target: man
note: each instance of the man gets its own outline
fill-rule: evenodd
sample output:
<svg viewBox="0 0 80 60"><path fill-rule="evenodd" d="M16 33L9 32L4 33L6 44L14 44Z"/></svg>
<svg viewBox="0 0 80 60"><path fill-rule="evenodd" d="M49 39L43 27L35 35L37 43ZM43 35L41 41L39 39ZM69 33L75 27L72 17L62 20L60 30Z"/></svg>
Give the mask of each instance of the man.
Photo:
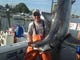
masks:
<svg viewBox="0 0 80 60"><path fill-rule="evenodd" d="M36 60L37 59L38 60L37 57L37 56L41 57L39 59L42 60L51 60L51 57L49 52L42 52L41 54L39 50L32 49L34 48L30 45L33 43L35 43L44 39L46 35L46 30L45 32L46 28L44 21L41 19L40 18L40 11L38 9L34 9L36 10L33 10L32 14L33 18L33 23L32 21L29 25L28 32L28 37L27 35L28 40L28 44L27 53L25 56L25 60Z"/></svg>

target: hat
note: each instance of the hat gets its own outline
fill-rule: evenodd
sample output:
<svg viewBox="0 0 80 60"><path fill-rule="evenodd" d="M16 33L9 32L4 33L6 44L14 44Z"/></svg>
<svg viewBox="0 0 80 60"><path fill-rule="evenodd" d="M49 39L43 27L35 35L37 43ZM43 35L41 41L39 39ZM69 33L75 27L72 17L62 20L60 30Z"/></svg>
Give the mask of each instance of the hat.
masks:
<svg viewBox="0 0 80 60"><path fill-rule="evenodd" d="M34 16L37 15L41 16L40 15L40 11L38 9L34 9L32 13Z"/></svg>
<svg viewBox="0 0 80 60"><path fill-rule="evenodd" d="M32 13L34 14L35 12L40 13L39 9L34 9Z"/></svg>

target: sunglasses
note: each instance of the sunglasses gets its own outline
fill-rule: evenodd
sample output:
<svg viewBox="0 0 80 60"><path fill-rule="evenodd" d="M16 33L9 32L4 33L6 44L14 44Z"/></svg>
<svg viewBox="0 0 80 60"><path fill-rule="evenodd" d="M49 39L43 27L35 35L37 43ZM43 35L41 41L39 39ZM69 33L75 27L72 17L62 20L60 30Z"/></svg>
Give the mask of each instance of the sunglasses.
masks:
<svg viewBox="0 0 80 60"><path fill-rule="evenodd" d="M36 12L32 15L35 16L40 16L40 13Z"/></svg>

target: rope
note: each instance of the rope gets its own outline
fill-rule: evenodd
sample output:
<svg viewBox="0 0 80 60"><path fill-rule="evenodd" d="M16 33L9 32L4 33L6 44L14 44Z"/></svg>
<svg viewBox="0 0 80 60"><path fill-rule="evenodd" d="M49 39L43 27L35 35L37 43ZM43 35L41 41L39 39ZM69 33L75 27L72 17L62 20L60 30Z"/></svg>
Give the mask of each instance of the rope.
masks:
<svg viewBox="0 0 80 60"><path fill-rule="evenodd" d="M80 45L78 44L70 43L66 41L64 41L64 45L65 44L69 46L74 48L75 50L76 48L76 46Z"/></svg>

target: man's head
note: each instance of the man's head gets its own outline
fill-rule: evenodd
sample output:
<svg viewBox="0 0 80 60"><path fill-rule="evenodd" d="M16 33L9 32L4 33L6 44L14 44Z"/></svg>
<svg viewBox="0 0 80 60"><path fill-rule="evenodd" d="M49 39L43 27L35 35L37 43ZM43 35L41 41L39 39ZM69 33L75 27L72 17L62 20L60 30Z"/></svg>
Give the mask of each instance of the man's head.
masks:
<svg viewBox="0 0 80 60"><path fill-rule="evenodd" d="M38 9L34 9L36 10L33 10L32 15L33 15L33 19L36 21L39 21L40 19L40 11Z"/></svg>

